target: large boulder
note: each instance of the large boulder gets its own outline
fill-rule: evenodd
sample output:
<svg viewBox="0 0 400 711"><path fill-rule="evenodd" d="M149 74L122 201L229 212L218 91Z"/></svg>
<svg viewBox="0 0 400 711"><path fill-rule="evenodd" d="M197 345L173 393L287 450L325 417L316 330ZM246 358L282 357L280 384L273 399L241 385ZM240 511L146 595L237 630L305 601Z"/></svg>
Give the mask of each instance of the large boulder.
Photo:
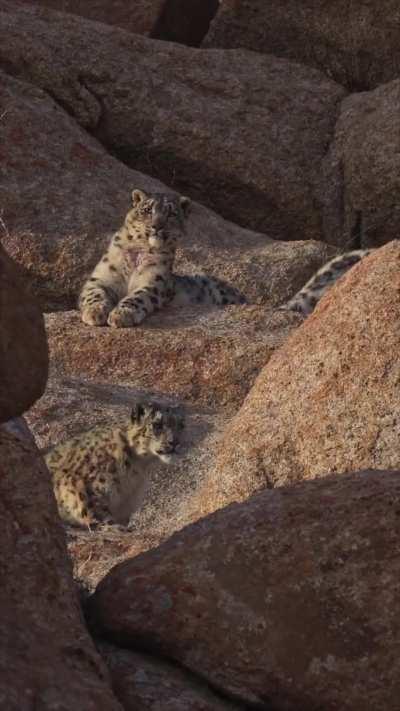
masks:
<svg viewBox="0 0 400 711"><path fill-rule="evenodd" d="M0 423L20 415L30 407L42 394L46 385L48 366L48 353L42 313L33 297L26 288L20 272L0 245Z"/></svg>
<svg viewBox="0 0 400 711"><path fill-rule="evenodd" d="M271 237L289 239L322 239L324 235L321 207L326 190L321 184L321 163L331 142L340 102L347 93L344 89L318 71L282 59L241 51L200 50L157 41L71 15L39 11L27 5L11 9L7 0L0 0L0 63L8 72L35 84L48 93L84 127L102 141L113 153L135 169L148 173L216 210L225 217L249 228L268 233ZM79 161L89 161L97 185L100 170L83 147L78 152Z"/></svg>
<svg viewBox="0 0 400 711"><path fill-rule="evenodd" d="M360 468L394 468L400 464L399 442L400 432L400 362L398 358L400 347L400 242L396 241L384 246L356 265L321 301L313 313L300 328L293 332L281 348L275 352L259 376L243 405L228 427L221 443L215 468L206 479L200 496L204 513L232 502L244 499L257 490L337 472L343 473Z"/></svg>
<svg viewBox="0 0 400 711"><path fill-rule="evenodd" d="M325 229L331 243L364 247L380 245L391 239L398 239L400 232L400 141L399 126L400 104L400 80L396 80L369 92L355 93L343 100L335 130L335 137L323 163L325 185L329 186L324 213ZM339 189L342 175L346 176L343 183Z"/></svg>
<svg viewBox="0 0 400 711"><path fill-rule="evenodd" d="M133 186L147 190L169 190L156 180L129 169L111 156L50 98L41 90L0 73L0 100L5 112L0 122L2 171L0 178L2 197L3 244L23 267L46 310L75 307L81 284L102 254L111 232L119 227L130 204L130 194ZM177 265L179 270L190 273L203 268L220 277L232 280L246 295L250 301L266 301L273 305L289 298L315 270L333 253L332 248L310 241L290 244L276 242L262 234L238 227L198 204L192 204L185 241L178 253Z"/></svg>
<svg viewBox="0 0 400 711"><path fill-rule="evenodd" d="M48 472L29 433L22 422L13 421L0 427L0 467L1 577L0 600L1 612L0 659L0 707L8 711L29 711L33 709L69 711L119 711L121 707L111 692L106 671L84 626L65 545L64 534L58 518Z"/></svg>
<svg viewBox="0 0 400 711"><path fill-rule="evenodd" d="M203 43L205 47L235 48L240 47L260 52L270 53L318 68L351 91L373 88L400 75L400 26L397 0L357 0L353 3L346 0L333 0L329 2L322 0L250 0L220 0L220 8Z"/></svg>
<svg viewBox="0 0 400 711"><path fill-rule="evenodd" d="M116 567L99 585L90 606L93 622L101 633L127 647L140 644L142 648L171 659L209 682L214 688L250 706L286 711L337 711L394 711L400 692L400 663L398 651L400 608L400 558L397 553L399 534L400 472L366 471L299 484L262 493L243 503L227 507L176 534L162 546Z"/></svg>

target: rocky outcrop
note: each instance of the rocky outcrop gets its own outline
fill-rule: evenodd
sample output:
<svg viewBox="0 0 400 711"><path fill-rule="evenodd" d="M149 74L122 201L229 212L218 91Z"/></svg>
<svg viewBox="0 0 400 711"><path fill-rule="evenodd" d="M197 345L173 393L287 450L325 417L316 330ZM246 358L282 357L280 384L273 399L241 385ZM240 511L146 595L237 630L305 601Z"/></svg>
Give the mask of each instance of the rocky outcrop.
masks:
<svg viewBox="0 0 400 711"><path fill-rule="evenodd" d="M0 63L8 72L35 84L47 92L83 126L98 138L117 156L136 169L151 174L219 212L225 217L249 228L268 233L271 237L287 239L324 239L321 205L327 188L321 185L321 164L331 140L340 103L346 94L345 90L316 70L273 57L240 51L199 50L155 41L108 26L91 23L75 16L47 12L43 15L27 5L7 11L9 4L0 0ZM84 146L77 150L79 161L90 160ZM95 167L96 185L100 171Z"/></svg>
<svg viewBox="0 0 400 711"><path fill-rule="evenodd" d="M84 627L65 547L64 533L59 522L49 480L49 475L29 434L22 423L15 421L0 427L0 464L1 578L0 602L2 613L2 629L0 639L0 673L1 707L10 711L29 711L33 709L74 709L78 711L118 711L121 707L111 692L106 671Z"/></svg>
<svg viewBox="0 0 400 711"><path fill-rule="evenodd" d="M369 92L354 94L343 100L335 131L335 138L324 162L325 182L332 186L340 186L340 176L345 175L345 179L335 198L332 193L326 202L325 219L325 228L331 242L337 244L351 244L358 247L369 247L383 244L392 239L398 239L400 232L400 206L398 197L400 190L400 141L399 126L400 104L400 80L396 80Z"/></svg>
<svg viewBox="0 0 400 711"><path fill-rule="evenodd" d="M196 679L191 674L179 669L165 661L158 660L149 656L118 648L112 645L102 643L98 647L109 669L113 686L114 692L126 711L190 711L238 711L240 707L222 699L211 691L207 685Z"/></svg>
<svg viewBox="0 0 400 711"><path fill-rule="evenodd" d="M235 48L241 47L256 51L269 53L306 64L319 69L352 91L373 88L398 76L400 72L400 29L397 0L365 0L350 3L346 0L337 0L327 3L322 0L291 0L283 2L279 0L250 0L246 2L234 0L221 0L220 9L203 44L206 47Z"/></svg>
<svg viewBox="0 0 400 711"><path fill-rule="evenodd" d="M355 266L321 301L312 315L288 339L280 350L276 351L258 378L243 405L227 429L220 446L216 468L205 481L201 497L204 513L233 501L242 500L258 490L336 472L344 473L360 468L391 468L399 466L400 406L399 322L400 318L400 241L395 241L381 248Z"/></svg>
<svg viewBox="0 0 400 711"><path fill-rule="evenodd" d="M103 252L110 233L119 227L126 211L130 206L130 193L133 187L151 190L169 190L156 180L129 169L111 156L42 91L0 73L0 99L4 114L0 122L2 172L1 181L4 233L3 242L11 254L24 268L45 310L75 307L78 293L83 281ZM262 301L273 305L288 299L334 251L326 246L311 241L293 244L275 242L264 235L240 228L198 204L192 204L185 241L178 254L177 267L181 272L191 273L204 269L217 276L233 281L246 295L249 301Z"/></svg>
<svg viewBox="0 0 400 711"><path fill-rule="evenodd" d="M400 472L369 471L328 478L265 492L244 503L226 508L181 531L159 548L118 566L101 582L91 602L91 613L96 624L108 637L134 647L138 645L176 661L224 692L248 704L252 703L281 711L316 710L371 711L393 711L393 700L398 698L400 665L397 652L398 638L400 559L395 553L399 531Z"/></svg>
<svg viewBox="0 0 400 711"><path fill-rule="evenodd" d="M0 246L0 423L20 415L32 405L43 393L47 379L48 355L46 338L42 313L31 294L27 291L20 273L16 266Z"/></svg>

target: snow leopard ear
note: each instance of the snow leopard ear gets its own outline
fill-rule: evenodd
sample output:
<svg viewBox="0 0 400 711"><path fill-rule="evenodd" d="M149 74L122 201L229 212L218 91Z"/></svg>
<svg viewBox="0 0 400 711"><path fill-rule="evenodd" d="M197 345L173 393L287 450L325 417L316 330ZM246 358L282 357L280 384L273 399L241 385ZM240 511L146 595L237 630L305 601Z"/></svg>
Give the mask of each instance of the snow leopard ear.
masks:
<svg viewBox="0 0 400 711"><path fill-rule="evenodd" d="M134 206L138 204L147 198L147 196L145 192L141 190L138 189L134 189L131 194L132 200Z"/></svg>
<svg viewBox="0 0 400 711"><path fill-rule="evenodd" d="M188 197L184 196L180 196L179 201L180 201L180 205L185 216L187 216L190 210L191 203L191 199Z"/></svg>
<svg viewBox="0 0 400 711"><path fill-rule="evenodd" d="M138 404L135 404L131 411L131 420L133 423L140 424L142 421L145 415L146 410L146 406L145 405L141 403L136 403Z"/></svg>

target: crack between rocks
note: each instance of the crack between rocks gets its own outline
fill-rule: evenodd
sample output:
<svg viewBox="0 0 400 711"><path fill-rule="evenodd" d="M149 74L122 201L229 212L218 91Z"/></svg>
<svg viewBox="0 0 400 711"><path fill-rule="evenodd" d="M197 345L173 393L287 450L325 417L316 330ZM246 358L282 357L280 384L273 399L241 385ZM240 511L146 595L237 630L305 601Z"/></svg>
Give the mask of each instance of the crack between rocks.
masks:
<svg viewBox="0 0 400 711"><path fill-rule="evenodd" d="M238 711L280 711L277 707L268 702L251 702L236 694L228 692L227 690L213 683L205 676L187 667L183 663L156 650L151 645L137 641L129 645L121 639L116 639L112 634L103 636L99 634L99 630L94 629L93 621L88 620L87 610L84 609L84 615L88 625L89 631L95 644L105 642L109 643L120 650L140 654L144 654L150 658L167 665L184 673L189 683L198 688L202 688L227 703L232 703L236 705Z"/></svg>

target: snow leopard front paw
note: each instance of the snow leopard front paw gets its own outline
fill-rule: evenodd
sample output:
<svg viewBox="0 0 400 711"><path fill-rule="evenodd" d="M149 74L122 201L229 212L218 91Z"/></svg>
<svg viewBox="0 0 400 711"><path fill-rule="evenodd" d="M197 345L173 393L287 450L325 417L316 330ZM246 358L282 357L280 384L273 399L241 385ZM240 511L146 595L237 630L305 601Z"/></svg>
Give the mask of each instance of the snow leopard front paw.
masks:
<svg viewBox="0 0 400 711"><path fill-rule="evenodd" d="M108 325L115 328L123 328L136 326L144 319L145 315L142 310L137 309L133 306L118 306L112 310L108 317Z"/></svg>
<svg viewBox="0 0 400 711"><path fill-rule="evenodd" d="M107 304L103 304L99 303L82 309L81 314L82 321L86 324L92 326L101 326L106 325L110 310L111 307Z"/></svg>

